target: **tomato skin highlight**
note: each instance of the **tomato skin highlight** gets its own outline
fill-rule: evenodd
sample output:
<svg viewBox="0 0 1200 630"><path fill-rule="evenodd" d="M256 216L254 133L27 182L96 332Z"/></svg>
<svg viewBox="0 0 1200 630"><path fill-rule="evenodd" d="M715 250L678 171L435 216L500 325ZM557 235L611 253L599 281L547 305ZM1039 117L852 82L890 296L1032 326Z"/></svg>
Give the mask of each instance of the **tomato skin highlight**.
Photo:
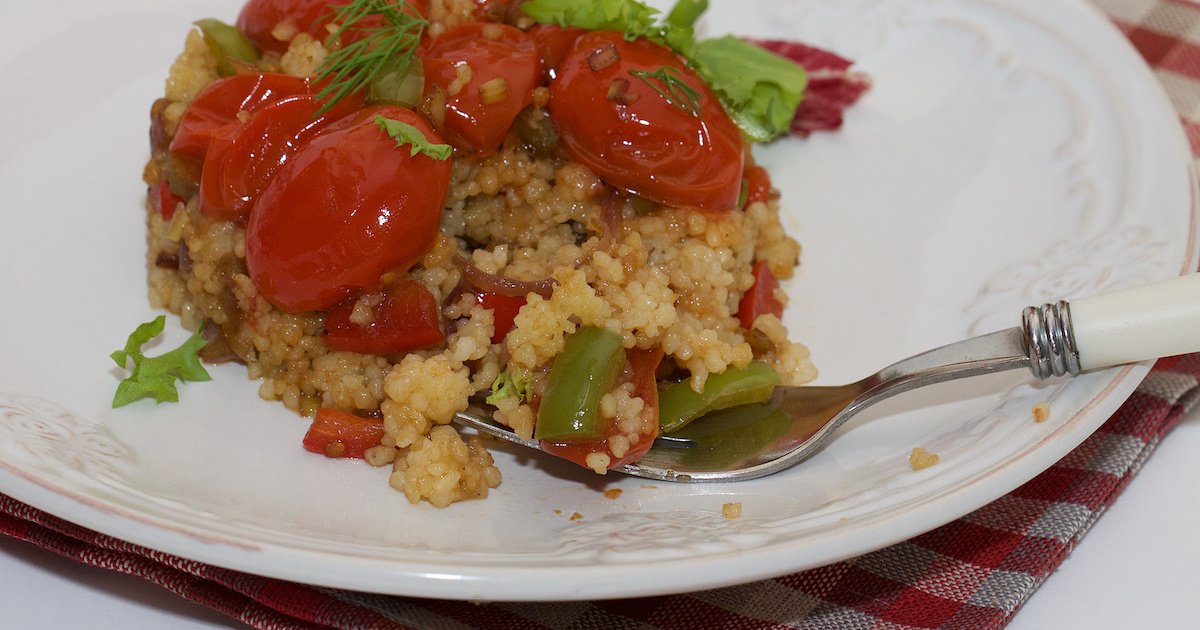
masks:
<svg viewBox="0 0 1200 630"><path fill-rule="evenodd" d="M645 404L643 413L650 414L654 421L647 430L639 434L639 440L620 458L611 458L608 470L636 462L651 448L658 435L658 394L656 371L664 356L662 348L644 350L635 348L626 351L626 364L622 382L632 382L635 388L632 395L641 398ZM616 422L611 422L607 428L605 437L591 442L555 442L547 440L540 441L541 449L553 455L566 459L589 469L586 459L589 454L608 452L608 440L619 431Z"/></svg>
<svg viewBox="0 0 1200 630"><path fill-rule="evenodd" d="M436 238L443 202L449 186L452 162L419 154L412 156L407 145L400 147L376 125L377 115L416 126L431 143L443 142L423 118L399 106L378 106L336 122L294 154L269 182L249 219L246 236L246 262L257 290L276 306L288 312L327 310L350 297L378 289L382 273L406 271L426 253Z"/></svg>
<svg viewBox="0 0 1200 630"><path fill-rule="evenodd" d="M766 261L760 261L754 264L752 271L754 282L740 300L737 316L743 328L751 329L756 318L764 314L772 314L778 317L782 317L784 306L776 297L775 292L781 285Z"/></svg>
<svg viewBox="0 0 1200 630"><path fill-rule="evenodd" d="M333 458L364 458L366 450L379 445L384 435L383 419L366 418L329 408L319 408L309 429L303 439L303 445L306 450Z"/></svg>
<svg viewBox="0 0 1200 630"><path fill-rule="evenodd" d="M271 178L288 159L331 123L361 107L363 99L358 95L348 95L328 111L317 117L321 104L311 95L300 95L285 98L267 105L252 115L245 124L228 126L224 132L215 135L205 159L200 185L200 210L217 219L245 223L257 199Z"/></svg>
<svg viewBox="0 0 1200 630"><path fill-rule="evenodd" d="M518 113L532 103L532 92L539 76L539 65L535 43L529 35L511 26L499 24L467 23L450 29L433 40L421 53L424 72L426 96L439 89L447 98L443 117L439 111L431 115L439 131L454 146L463 151L484 155L494 153L503 142ZM471 79L455 93L450 93L452 84L459 83L459 67L465 63L471 70ZM497 81L503 83L503 98L490 103L484 93L487 85L495 86Z"/></svg>
<svg viewBox="0 0 1200 630"><path fill-rule="evenodd" d="M550 83L549 113L559 128L562 146L568 157L587 166L612 185L668 206L695 207L704 210L728 210L736 207L741 189L745 151L740 133L710 88L673 51L644 39L627 42L619 31L596 31L582 36L559 66L556 79ZM630 71L656 72L665 66L674 69L676 75L699 94L699 117L671 104L650 85L660 85L656 78L638 79ZM613 49L619 58L598 63L604 49ZM609 96L614 84L625 85L619 102Z"/></svg>
<svg viewBox="0 0 1200 630"><path fill-rule="evenodd" d="M357 325L350 320L358 298L351 298L336 306L326 314L323 337L327 345L334 350L381 355L412 351L442 342L446 338L440 327L441 312L438 302L425 286L413 280L406 279L389 289L381 302L374 309L374 320L366 326Z"/></svg>
<svg viewBox="0 0 1200 630"><path fill-rule="evenodd" d="M227 126L238 122L238 113L242 111L253 113L271 103L286 97L310 93L310 83L303 78L271 73L253 75L238 75L214 81L204 88L188 106L180 121L169 147L170 154L199 164L203 162L214 137L227 132Z"/></svg>

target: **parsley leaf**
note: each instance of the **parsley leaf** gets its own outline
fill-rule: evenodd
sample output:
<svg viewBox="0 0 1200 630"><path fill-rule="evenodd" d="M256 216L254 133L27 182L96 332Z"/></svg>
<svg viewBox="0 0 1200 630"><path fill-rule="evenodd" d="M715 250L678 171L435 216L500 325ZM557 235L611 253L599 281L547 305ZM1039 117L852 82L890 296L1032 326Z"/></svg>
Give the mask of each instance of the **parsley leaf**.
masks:
<svg viewBox="0 0 1200 630"><path fill-rule="evenodd" d="M167 353L154 357L146 357L141 350L142 346L162 333L165 327L165 316L159 316L155 320L139 325L129 337L123 349L113 352L110 356L120 368L126 369L128 361L132 360L134 367L131 374L118 385L112 404L113 408L124 406L142 398L152 397L158 402L170 402L179 401L175 380L194 381L209 381L211 377L202 365L198 353L208 342L202 338L199 330L179 347Z"/></svg>
<svg viewBox="0 0 1200 630"><path fill-rule="evenodd" d="M410 156L415 156L419 153L423 153L437 160L447 160L452 154L453 148L447 144L439 144L431 143L421 131L412 125L397 120L376 116L375 121L385 133L396 141L398 147L410 145Z"/></svg>
<svg viewBox="0 0 1200 630"><path fill-rule="evenodd" d="M729 114L747 136L754 142L765 142L787 131L807 88L807 74L802 66L733 35L699 42L695 47L693 60L697 71L717 93Z"/></svg>

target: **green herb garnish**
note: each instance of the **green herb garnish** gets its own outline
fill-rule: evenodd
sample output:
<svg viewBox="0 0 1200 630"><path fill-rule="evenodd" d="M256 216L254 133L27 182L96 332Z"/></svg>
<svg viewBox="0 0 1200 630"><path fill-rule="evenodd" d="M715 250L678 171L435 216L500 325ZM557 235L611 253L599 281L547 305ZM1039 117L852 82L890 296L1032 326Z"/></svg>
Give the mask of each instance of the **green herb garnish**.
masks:
<svg viewBox="0 0 1200 630"><path fill-rule="evenodd" d="M173 402L179 400L175 381L209 381L211 377L202 365L198 353L208 342L202 338L199 330L179 347L160 356L146 357L140 347L163 332L165 325L165 316L159 316L155 320L139 325L129 337L123 349L113 352L110 356L120 368L126 369L128 361L132 360L134 367L129 377L120 382L112 402L113 409L150 396L158 402Z"/></svg>
<svg viewBox="0 0 1200 630"><path fill-rule="evenodd" d="M789 60L736 37L730 36L696 42L692 26L707 7L707 0L679 0L665 18L656 10L636 0L531 0L522 5L524 12L538 22L592 29L620 30L629 39L640 37L668 46L685 58L688 64L710 85L729 114L749 140L763 143L787 132L807 86L807 75L803 67Z"/></svg>
<svg viewBox="0 0 1200 630"><path fill-rule="evenodd" d="M520 373L506 370L497 377L491 388L492 393L485 399L488 404L495 406L502 400L516 395L521 402L529 399L531 382Z"/></svg>
<svg viewBox="0 0 1200 630"><path fill-rule="evenodd" d="M395 140L398 148L406 145L410 145L410 156L415 156L422 153L438 160L447 160L452 154L453 149L451 145L431 143L421 131L412 125L396 120L377 115L374 120L387 135Z"/></svg>
<svg viewBox="0 0 1200 630"><path fill-rule="evenodd" d="M671 105L696 117L700 116L700 105L701 93L685 82L677 69L667 66L663 66L654 72L634 69L629 71L631 75L645 83Z"/></svg>
<svg viewBox="0 0 1200 630"><path fill-rule="evenodd" d="M336 10L334 22L339 24L330 41L346 41L352 35L360 38L329 54L318 69L317 81L330 81L316 96L324 102L318 113L326 111L342 98L367 86L383 75L402 77L407 74L424 30L428 22L405 3L392 0L354 0ZM380 16L383 25L378 28L363 26L362 21L371 16Z"/></svg>

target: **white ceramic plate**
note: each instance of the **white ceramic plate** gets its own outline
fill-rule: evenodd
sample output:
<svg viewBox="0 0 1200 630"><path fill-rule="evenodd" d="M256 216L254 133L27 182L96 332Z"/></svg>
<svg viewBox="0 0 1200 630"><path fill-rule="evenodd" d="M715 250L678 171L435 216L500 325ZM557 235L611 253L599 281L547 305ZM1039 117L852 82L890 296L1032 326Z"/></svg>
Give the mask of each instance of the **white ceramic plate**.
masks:
<svg viewBox="0 0 1200 630"><path fill-rule="evenodd" d="M1006 493L1058 460L1100 425L1148 373L1145 364L1036 385L1023 373L945 385L897 399L846 427L829 448L799 468L763 480L725 485L674 485L591 473L498 447L505 482L488 500L439 509L408 503L386 485L384 470L310 455L299 447L307 422L261 399L240 366L220 366L212 383L185 385L183 403L107 408L118 376L107 356L137 323L151 318L144 287L141 171L146 149L147 113L190 20L211 15L233 19L238 2L79 1L48 4L6 3L0 13L9 31L0 41L0 84L7 86L0 126L0 296L0 491L71 521L169 553L240 570L317 584L379 592L464 599L562 599L649 595L744 582L828 563L888 545L955 519ZM1021 306L1173 277L1196 266L1196 213L1190 158L1169 104L1153 77L1120 35L1080 0L782 0L742 4L716 1L707 30L804 39L857 58L877 82L840 133L780 143L760 152L784 194L788 225L806 246L788 319L795 337L810 343L826 384L851 380L919 350L1015 323ZM915 445L941 454L939 466L911 472L906 457ZM1039 401L1051 404L1051 420L1035 425L1029 410ZM720 510L730 500L744 505L741 519L725 520ZM185 336L173 323L167 345Z"/></svg>

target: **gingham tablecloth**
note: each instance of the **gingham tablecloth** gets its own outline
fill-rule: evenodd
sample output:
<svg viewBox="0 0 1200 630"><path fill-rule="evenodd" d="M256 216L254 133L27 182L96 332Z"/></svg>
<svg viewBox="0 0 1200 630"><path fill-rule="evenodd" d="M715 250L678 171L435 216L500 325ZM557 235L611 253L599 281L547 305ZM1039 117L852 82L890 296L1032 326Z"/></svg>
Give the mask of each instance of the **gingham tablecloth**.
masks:
<svg viewBox="0 0 1200 630"><path fill-rule="evenodd" d="M321 588L235 572L164 554L87 530L0 494L0 532L85 564L135 575L258 628L611 628L714 629L784 627L811 628L1001 628L1063 560L1133 477L1158 444L1200 397L1200 354L1161 360L1138 390L1101 429L1056 465L1008 495L967 516L911 540L851 560L771 580L684 595L598 602L477 604L373 595ZM1155 70L1179 112L1194 154L1200 157L1200 6L1184 0L1094 0L1115 22Z"/></svg>

